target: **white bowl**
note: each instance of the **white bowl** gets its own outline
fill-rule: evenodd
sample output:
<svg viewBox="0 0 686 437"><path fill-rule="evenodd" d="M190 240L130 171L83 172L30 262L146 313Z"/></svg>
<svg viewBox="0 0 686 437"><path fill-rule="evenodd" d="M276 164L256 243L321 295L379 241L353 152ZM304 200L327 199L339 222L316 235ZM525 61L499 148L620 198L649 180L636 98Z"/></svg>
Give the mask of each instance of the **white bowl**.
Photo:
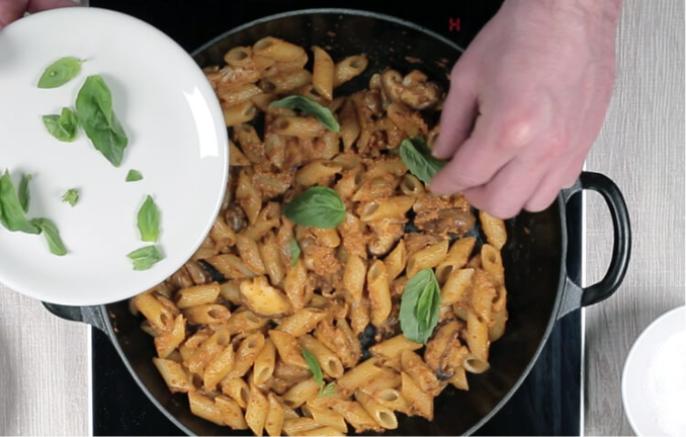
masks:
<svg viewBox="0 0 686 437"><path fill-rule="evenodd" d="M664 314L649 325L632 346L626 361L622 378L622 395L626 414L632 427L637 435L656 436L686 436L686 307L679 307Z"/></svg>
<svg viewBox="0 0 686 437"><path fill-rule="evenodd" d="M159 30L133 17L102 9L73 7L43 12L20 19L0 32L0 169L9 168L17 181L19 172L32 173L30 217L48 217L56 223L69 253L61 258L51 254L43 237L8 231L0 225L0 281L19 292L48 302L70 305L94 305L125 299L155 285L177 270L197 249L210 229L222 202L228 173L228 140L220 106L202 71L182 48ZM48 134L41 121L41 115L58 113L62 106L74 106L76 96L86 77L95 74L102 74L111 89L114 109L130 139L122 165L116 169L94 147L82 131L73 143L60 142ZM161 211L161 233L159 243L166 257L148 270L135 272L126 254L147 244L140 241L136 223L136 212L147 194L152 195ZM48 65L65 55L86 59L78 76L57 89L39 89L36 85L41 74ZM72 186L80 189L81 199L74 208L61 201L62 194ZM125 178L129 169L139 169L145 178L140 182L126 183Z"/></svg>

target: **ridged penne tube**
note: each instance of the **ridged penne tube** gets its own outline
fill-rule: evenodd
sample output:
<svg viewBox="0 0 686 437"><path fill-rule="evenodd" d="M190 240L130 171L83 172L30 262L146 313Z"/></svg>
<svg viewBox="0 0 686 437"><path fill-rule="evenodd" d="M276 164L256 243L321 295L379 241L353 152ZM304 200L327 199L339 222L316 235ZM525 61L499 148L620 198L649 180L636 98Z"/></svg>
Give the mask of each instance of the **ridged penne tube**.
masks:
<svg viewBox="0 0 686 437"><path fill-rule="evenodd" d="M303 262L300 258L294 266L289 268L286 275L283 286L286 294L294 310L298 310L303 308L305 304L305 289L307 278L307 272Z"/></svg>
<svg viewBox="0 0 686 437"><path fill-rule="evenodd" d="M285 332L295 337L300 337L308 333L314 329L319 322L329 315L329 312L323 309L312 307L308 307L299 310L282 320L278 327L279 331Z"/></svg>
<svg viewBox="0 0 686 437"><path fill-rule="evenodd" d="M240 258L232 254L221 254L208 258L207 261L209 263L227 279L241 279L250 278L255 275L243 262Z"/></svg>
<svg viewBox="0 0 686 437"><path fill-rule="evenodd" d="M385 358L392 358L399 357L403 351L414 351L421 348L423 344L414 342L408 339L404 335L400 334L376 344L369 349L373 355Z"/></svg>
<svg viewBox="0 0 686 437"><path fill-rule="evenodd" d="M287 419L284 421L283 430L286 435L291 436L302 436L304 432L316 429L322 427L314 419L307 417L296 417L298 418Z"/></svg>
<svg viewBox="0 0 686 437"><path fill-rule="evenodd" d="M280 62L286 62L295 60L307 56L305 50L301 47L278 38L269 36L261 39L254 44L252 48L255 55L271 59Z"/></svg>
<svg viewBox="0 0 686 437"><path fill-rule="evenodd" d="M268 319L257 315L251 311L247 310L243 310L232 314L225 326L227 330L230 334L243 334L250 333L259 329L266 325L268 321Z"/></svg>
<svg viewBox="0 0 686 437"><path fill-rule="evenodd" d="M504 221L492 216L484 211L479 211L479 219L488 243L495 247L496 249L501 250L507 241L507 233Z"/></svg>
<svg viewBox="0 0 686 437"><path fill-rule="evenodd" d="M367 288L369 293L370 305L370 314L372 325L379 327L388 319L392 308L392 304L389 285L389 280L387 270L384 263L379 260L375 260L371 265L367 273Z"/></svg>
<svg viewBox="0 0 686 437"><path fill-rule="evenodd" d="M385 219L403 219L408 210L411 208L414 203L415 199L409 196L396 196L385 199L381 199L367 203L363 207L360 215L361 221L370 222Z"/></svg>
<svg viewBox="0 0 686 437"><path fill-rule="evenodd" d="M222 395L219 395L214 398L215 405L219 410L224 424L234 429L238 430L247 429L248 427L245 421L242 409L237 402L230 398Z"/></svg>
<svg viewBox="0 0 686 437"><path fill-rule="evenodd" d="M412 351L406 350L401 353L401 365L404 373L406 373L411 376L414 382L418 384L423 391L433 396L439 395L441 389L440 384L435 374L429 366L423 361L421 357Z"/></svg>
<svg viewBox="0 0 686 437"><path fill-rule="evenodd" d="M354 367L337 380L337 388L344 396L353 393L358 388L372 380L381 373L381 369L378 366L378 359L374 358L370 358Z"/></svg>
<svg viewBox="0 0 686 437"><path fill-rule="evenodd" d="M229 65L233 67L244 67L249 65L253 63L252 56L252 48L248 46L237 46L239 47L234 47L225 53L224 60L228 66Z"/></svg>
<svg viewBox="0 0 686 437"><path fill-rule="evenodd" d="M404 240L401 239L393 250L388 254L384 260L388 273L389 281L392 281L398 277L406 267L407 261L407 253Z"/></svg>
<svg viewBox="0 0 686 437"><path fill-rule="evenodd" d="M213 283L185 288L178 291L176 295L176 306L180 309L184 309L199 305L214 303L219 295L220 291L220 287L218 283Z"/></svg>
<svg viewBox="0 0 686 437"><path fill-rule="evenodd" d="M354 333L359 336L366 328L370 322L370 304L368 298L361 298L360 300L351 302L350 305L349 315L351 328Z"/></svg>
<svg viewBox="0 0 686 437"><path fill-rule="evenodd" d="M295 90L312 82L312 76L310 72L301 68L300 70L279 72L268 77L263 78L261 82L261 87L265 92L281 94Z"/></svg>
<svg viewBox="0 0 686 437"><path fill-rule="evenodd" d="M133 300L133 306L145 317L156 332L164 332L171 329L175 316L176 315L172 309L162 304L160 299L156 297L150 292L147 292L136 296Z"/></svg>
<svg viewBox="0 0 686 437"><path fill-rule="evenodd" d="M488 368L488 351L490 343L488 336L488 325L483 321L479 320L479 317L471 310L467 315L467 319L466 342L471 353L469 357L465 359L464 366L466 370L475 373L480 373Z"/></svg>
<svg viewBox="0 0 686 437"><path fill-rule="evenodd" d="M209 361L204 371L203 378L203 387L208 391L213 391L221 380L229 373L233 366L234 362L234 352L233 347L230 343L223 351L216 355L213 359Z"/></svg>
<svg viewBox="0 0 686 437"><path fill-rule="evenodd" d="M275 285L281 284L285 275L285 270L279 254L279 247L273 235L274 234L269 234L259 246L260 255L264 265L267 274L271 283Z"/></svg>
<svg viewBox="0 0 686 437"><path fill-rule="evenodd" d="M213 226L210 232L210 236L214 242L216 247L220 249L224 249L235 244L236 238L235 232L226 224L225 220L221 217L217 217ZM231 156L235 155L232 151Z"/></svg>
<svg viewBox="0 0 686 437"><path fill-rule="evenodd" d="M415 381L407 373L403 372L401 374L401 394L409 406L409 415L418 415L425 418L430 421L433 420L433 396L423 391Z"/></svg>
<svg viewBox="0 0 686 437"><path fill-rule="evenodd" d="M470 305L473 311L478 318L486 323L491 320L491 316L493 303L497 296L497 292L496 287L489 274L477 268L473 276L472 286L470 296Z"/></svg>
<svg viewBox="0 0 686 437"><path fill-rule="evenodd" d="M269 408L269 403L265 395L260 390L260 389L253 385L250 388L249 400L246 408L245 417L245 421L254 434L258 436L262 435Z"/></svg>
<svg viewBox="0 0 686 437"><path fill-rule="evenodd" d="M299 407L308 401L313 399L319 394L320 386L311 378L306 380L305 380L298 383L289 389L283 396L283 400L286 405L292 408L297 408Z"/></svg>
<svg viewBox="0 0 686 437"><path fill-rule="evenodd" d="M346 99L341 108L339 114L340 134L343 144L344 150L347 151L351 150L353 145L359 136L360 132L360 128L357 117L354 105L350 99Z"/></svg>
<svg viewBox="0 0 686 437"><path fill-rule="evenodd" d="M263 348L256 357L253 366L252 381L255 386L260 386L266 383L272 376L275 368L276 358L276 350L270 339L266 339Z"/></svg>
<svg viewBox="0 0 686 437"><path fill-rule="evenodd" d="M414 176L409 174L405 174L402 179L399 186L400 190L404 195L411 196L420 196L425 192L425 188L421 181Z"/></svg>
<svg viewBox="0 0 686 437"><path fill-rule="evenodd" d="M397 157L389 157L380 161L376 162L374 166L369 168L365 176L367 179L371 179L387 175L392 175L398 177L404 176L408 170L401 158Z"/></svg>
<svg viewBox="0 0 686 437"><path fill-rule="evenodd" d="M334 64L330 55L323 49L315 45L312 49L314 57L313 72L312 82L315 90L323 97L327 100L332 100L333 96L334 70Z"/></svg>
<svg viewBox="0 0 686 437"><path fill-rule="evenodd" d="M365 410L377 423L377 424L385 429L396 429L398 425L396 416L391 409L383 405L367 394L359 390L355 391L355 398L362 406Z"/></svg>
<svg viewBox="0 0 686 437"><path fill-rule="evenodd" d="M313 402L310 402L302 407L303 411L316 422L320 425L332 428L341 433L347 433L347 426L342 415L324 406L317 405Z"/></svg>
<svg viewBox="0 0 686 437"><path fill-rule="evenodd" d="M356 55L347 57L337 63L336 63L334 71L334 86L337 87L359 75L367 68L368 62L366 55Z"/></svg>
<svg viewBox="0 0 686 437"><path fill-rule="evenodd" d="M454 270L464 267L468 261L475 244L476 240L474 237L464 237L454 242L450 247L446 256L436 267L436 276L440 284L444 284L447 279L449 274Z"/></svg>
<svg viewBox="0 0 686 437"><path fill-rule="evenodd" d="M221 381L221 391L236 402L240 408L245 409L249 401L250 389L244 379L238 377L234 378L226 378Z"/></svg>
<svg viewBox="0 0 686 437"><path fill-rule="evenodd" d="M311 139L321 135L324 133L324 127L316 118L312 117L282 116L276 119L273 124L274 132L280 135L296 137L302 139Z"/></svg>
<svg viewBox="0 0 686 437"><path fill-rule="evenodd" d="M193 389L190 376L184 368L178 363L171 360L160 358L153 358L153 363L161 375L170 391L173 393L181 392L185 393Z"/></svg>
<svg viewBox="0 0 686 437"><path fill-rule="evenodd" d="M283 428L284 420L284 409L281 403L273 393L268 393L268 399L269 407L265 423L265 430L267 431L268 435L273 437L280 436Z"/></svg>
<svg viewBox="0 0 686 437"><path fill-rule="evenodd" d="M227 108L249 101L257 95L262 93L262 90L254 84L245 84L235 89L221 93L220 96L222 102L222 106Z"/></svg>
<svg viewBox="0 0 686 437"><path fill-rule="evenodd" d="M342 415L349 424L354 428L356 433L360 433L367 430L377 431L381 431L384 429L378 425L358 402L354 401L337 400L332 403L331 408L336 412Z"/></svg>
<svg viewBox="0 0 686 437"><path fill-rule="evenodd" d="M471 286L474 273L474 269L466 268L465 269L453 270L449 274L447 279L441 288L441 305L451 305L455 303L462 302L468 295L468 291Z"/></svg>
<svg viewBox="0 0 686 437"><path fill-rule="evenodd" d="M250 100L248 100L232 106L225 107L223 110L224 119L226 126L230 127L239 125L251 121L257 114L257 110Z"/></svg>
<svg viewBox="0 0 686 437"><path fill-rule="evenodd" d="M328 182L337 174L341 172L342 168L341 166L334 163L323 161L312 161L297 171L295 178L297 183L302 186L308 187L314 185L328 185Z"/></svg>
<svg viewBox="0 0 686 437"><path fill-rule="evenodd" d="M383 357L380 361L382 362L381 372L377 374L373 380L369 382L359 389L373 396L378 391L388 388L392 388L399 387L401 382L399 373L395 370L386 366Z"/></svg>
<svg viewBox="0 0 686 437"><path fill-rule="evenodd" d="M212 399L203 395L196 391L189 391L188 396L189 406L192 413L197 416L221 426L224 426L221 410L217 407Z"/></svg>
<svg viewBox="0 0 686 437"><path fill-rule="evenodd" d="M259 248L255 240L238 233L236 241L236 247L243 263L256 275L261 275L265 274L265 268L259 252Z"/></svg>
<svg viewBox="0 0 686 437"><path fill-rule="evenodd" d="M344 288L350 295L353 301L358 301L361 299L364 288L366 273L366 267L364 262L358 255L350 254L347 259L344 270L343 277L343 284Z"/></svg>
<svg viewBox="0 0 686 437"><path fill-rule="evenodd" d="M400 412L406 414L409 410L409 406L407 402L400 393L399 388L385 388L378 391L373 394L374 399L383 405L391 409L391 410Z"/></svg>
<svg viewBox="0 0 686 437"><path fill-rule="evenodd" d="M424 354L424 360L434 373L439 374L448 374L452 371L449 367L456 363L449 363L453 350L461 346L457 336L464 325L460 322L453 320L440 326L435 332L433 336L427 344ZM461 365L461 359L460 362L456 365Z"/></svg>
<svg viewBox="0 0 686 437"><path fill-rule="evenodd" d="M446 256L448 249L449 240L444 240L440 242L429 246L414 253L409 256L407 264L406 273L409 278L412 278L415 274L421 270L437 266Z"/></svg>
<svg viewBox="0 0 686 437"><path fill-rule="evenodd" d="M221 323L229 319L231 315L230 311L226 306L219 304L206 304L202 305L194 306L184 310L184 314L189 324L196 325Z"/></svg>
<svg viewBox="0 0 686 437"><path fill-rule="evenodd" d="M345 371L337 355L313 337L308 335L304 335L298 338L300 345L305 349L311 352L317 359L323 372L328 376L336 379L341 377Z"/></svg>
<svg viewBox="0 0 686 437"><path fill-rule="evenodd" d="M182 314L176 316L172 329L168 332L155 336L154 341L157 354L160 358L166 358L182 343L186 336L185 328L186 324L186 320Z"/></svg>
<svg viewBox="0 0 686 437"><path fill-rule="evenodd" d="M252 367L256 358L263 348L265 344L265 339L263 333L257 332L246 337L240 344L234 355L234 365L226 376L227 379L239 378L245 375Z"/></svg>
<svg viewBox="0 0 686 437"><path fill-rule="evenodd" d="M458 389L463 390L469 390L469 385L468 383L465 369L462 367L458 367L453 375L449 381L452 385Z"/></svg>
<svg viewBox="0 0 686 437"><path fill-rule="evenodd" d="M496 284L500 285L505 283L503 261L499 250L489 244L483 244L481 250L481 260L482 268L492 276Z"/></svg>
<svg viewBox="0 0 686 437"><path fill-rule="evenodd" d="M278 330L270 330L269 335L277 350L281 359L287 364L307 369L308 366L303 357L302 352L295 337L285 332Z"/></svg>

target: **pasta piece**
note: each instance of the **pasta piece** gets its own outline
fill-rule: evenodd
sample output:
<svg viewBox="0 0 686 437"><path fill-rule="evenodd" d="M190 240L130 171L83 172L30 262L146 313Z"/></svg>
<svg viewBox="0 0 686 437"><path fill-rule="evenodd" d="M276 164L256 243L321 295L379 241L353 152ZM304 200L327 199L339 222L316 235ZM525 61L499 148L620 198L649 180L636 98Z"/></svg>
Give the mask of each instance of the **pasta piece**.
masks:
<svg viewBox="0 0 686 437"><path fill-rule="evenodd" d="M317 46L312 47L314 57L313 76L312 80L313 86L317 93L329 101L331 101L333 97L334 69L334 64L330 55L323 49Z"/></svg>
<svg viewBox="0 0 686 437"><path fill-rule="evenodd" d="M306 297L305 290L307 279L307 273L304 264L302 260L298 260L296 264L288 270L284 282L284 289L291 305L294 310L298 310L304 308Z"/></svg>
<svg viewBox="0 0 686 437"><path fill-rule="evenodd" d="M193 389L190 376L180 364L171 360L160 358L153 358L153 362L155 366L164 380L167 386L172 393L181 392L186 393Z"/></svg>
<svg viewBox="0 0 686 437"><path fill-rule="evenodd" d="M494 217L484 211L479 211L479 219L488 243L495 247L496 249L501 250L504 246L507 240L507 235L504 221Z"/></svg>
<svg viewBox="0 0 686 437"><path fill-rule="evenodd" d="M273 124L274 132L280 135L296 137L300 139L310 139L323 135L325 127L319 120L313 117L281 116L276 119Z"/></svg>
<svg viewBox="0 0 686 437"><path fill-rule="evenodd" d="M436 267L436 276L440 284L444 284L447 279L449 274L453 271L464 267L465 266L474 247L476 240L474 237L465 237L454 242L450 248L446 256Z"/></svg>
<svg viewBox="0 0 686 437"><path fill-rule="evenodd" d="M176 304L179 309L184 309L199 305L214 303L219 295L220 287L218 283L210 283L212 284L201 285L185 288L178 291L176 296L177 296Z"/></svg>
<svg viewBox="0 0 686 437"><path fill-rule="evenodd" d="M183 315L179 315L175 318L173 328L167 333L156 336L155 337L154 341L157 354L160 358L166 358L182 343L186 336L185 330L186 320Z"/></svg>
<svg viewBox="0 0 686 437"><path fill-rule="evenodd" d="M406 338L404 335L401 334L376 344L369 349L374 356L382 357L387 359L399 357L404 351L414 351L421 348L422 344L414 342Z"/></svg>
<svg viewBox="0 0 686 437"><path fill-rule="evenodd" d="M297 45L288 42L281 39L269 36L261 39L254 44L252 48L255 55L271 59L280 62L287 62L296 60L303 57L307 58L307 54L303 48Z"/></svg>
<svg viewBox="0 0 686 437"><path fill-rule="evenodd" d="M450 383L456 388L460 390L465 390L465 391L469 390L469 387L465 369L462 367L458 367L455 371L454 376L450 379Z"/></svg>
<svg viewBox="0 0 686 437"><path fill-rule="evenodd" d="M155 332L164 332L168 331L173 327L173 323L176 315L172 309L167 306L163 305L159 297L155 297L153 294L148 292L136 296L133 300L134 307L149 321Z"/></svg>
<svg viewBox="0 0 686 437"><path fill-rule="evenodd" d="M260 389L253 385L250 388L249 400L246 409L245 416L245 420L248 426L256 436L262 436L263 431L269 409L269 403L267 399Z"/></svg>
<svg viewBox="0 0 686 437"><path fill-rule="evenodd" d="M345 289L350 295L353 301L356 302L361 299L364 287L366 272L366 267L364 262L358 255L350 254L347 259L343 276L343 285Z"/></svg>
<svg viewBox="0 0 686 437"><path fill-rule="evenodd" d="M279 254L279 248L274 237L271 233L262 243L259 247L260 255L265 267L266 272L269 277L270 282L275 285L280 285L285 275L284 265L282 265L281 258Z"/></svg>
<svg viewBox="0 0 686 437"><path fill-rule="evenodd" d="M337 87L359 75L367 68L368 62L366 55L356 55L347 57L337 63L336 63L334 71L334 86Z"/></svg>
<svg viewBox="0 0 686 437"><path fill-rule="evenodd" d="M261 94L262 90L254 84L245 84L237 88L223 92L220 96L221 102L223 107L229 107L243 103L250 100L257 95Z"/></svg>
<svg viewBox="0 0 686 437"><path fill-rule="evenodd" d="M441 388L435 374L423 360L414 352L407 350L401 353L401 364L403 372L408 374L419 387L423 391L433 396L437 396L440 392Z"/></svg>
<svg viewBox="0 0 686 437"><path fill-rule="evenodd" d="M234 313L224 325L227 331L231 334L245 334L250 333L259 329L266 325L268 321L268 319L259 316L248 310L241 310L238 312Z"/></svg>
<svg viewBox="0 0 686 437"><path fill-rule="evenodd" d="M330 162L322 161L312 161L301 168L296 174L296 181L299 185L307 187L314 185L328 185L335 175L341 172L342 168L341 166Z"/></svg>
<svg viewBox="0 0 686 437"><path fill-rule="evenodd" d="M233 67L243 67L250 66L254 62L252 59L252 48L245 46L246 47L241 46L235 47L226 52L224 56L224 61L229 65Z"/></svg>
<svg viewBox="0 0 686 437"><path fill-rule="evenodd" d="M377 391L372 397L381 404L391 409L391 410L401 412L408 415L409 407L407 402L400 393L399 389L393 388L387 388Z"/></svg>
<svg viewBox="0 0 686 437"><path fill-rule="evenodd" d="M319 394L320 386L311 378L306 380L305 380L298 383L289 389L283 396L284 403L291 408L297 408L299 407L308 401L313 399Z"/></svg>
<svg viewBox="0 0 686 437"><path fill-rule="evenodd" d="M218 329L189 354L187 361L185 358L183 364L188 368L190 372L200 375L209 361L226 348L229 343L230 338L226 329Z"/></svg>
<svg viewBox="0 0 686 437"><path fill-rule="evenodd" d="M384 263L387 269L389 281L392 281L398 277L406 267L407 259L407 253L404 240L400 240L394 249L388 254L384 260Z"/></svg>
<svg viewBox="0 0 686 437"><path fill-rule="evenodd" d="M253 365L257 357L265 345L265 339L263 333L257 332L246 337L240 344L234 356L234 364L226 376L227 379L239 378L245 375Z"/></svg>
<svg viewBox="0 0 686 437"><path fill-rule="evenodd" d="M408 256L407 269L406 273L409 278L412 278L418 271L428 268L432 268L438 265L446 256L448 248L448 240L444 240L440 242L429 246L414 253Z"/></svg>
<svg viewBox="0 0 686 437"><path fill-rule="evenodd" d="M188 397L190 409L193 414L221 426L225 424L222 416L222 412L212 399L195 391L188 391Z"/></svg>
<svg viewBox="0 0 686 437"><path fill-rule="evenodd" d="M265 422L265 429L269 436L275 437L276 436L280 436L283 428L284 420L284 409L280 402L273 393L268 393L268 400L269 404L268 413Z"/></svg>
<svg viewBox="0 0 686 437"><path fill-rule="evenodd" d="M489 244L483 244L481 250L481 260L482 268L492 276L496 285L501 285L505 283L503 261L499 250Z"/></svg>
<svg viewBox="0 0 686 437"><path fill-rule="evenodd" d="M385 429L396 429L398 426L397 418L391 409L381 404L365 393L359 390L355 391L355 400L359 402L372 419L376 421L378 425Z"/></svg>
<svg viewBox="0 0 686 437"><path fill-rule="evenodd" d="M369 222L385 219L403 219L408 210L411 208L415 200L412 196L396 196L385 199L369 202L363 206L360 216L362 221Z"/></svg>
<svg viewBox="0 0 686 437"><path fill-rule="evenodd" d="M184 314L190 324L196 325L207 324L213 324L220 323L229 319L231 315L230 311L226 306L219 304L207 304L190 307L184 311Z"/></svg>
<svg viewBox="0 0 686 437"><path fill-rule="evenodd" d="M344 151L350 151L353 145L359 136L360 134L360 129L354 105L350 99L346 99L341 108L339 113L340 135L343 143Z"/></svg>
<svg viewBox="0 0 686 437"><path fill-rule="evenodd" d="M381 431L384 429L379 426L375 420L371 418L358 401L334 400L331 407L334 411L342 415L349 424L354 428L356 433L360 433L368 430L375 431Z"/></svg>
<svg viewBox="0 0 686 437"><path fill-rule="evenodd" d="M287 93L309 84L312 82L312 76L309 71L302 69L297 69L293 70L289 68L289 69L282 71L278 71L274 74L267 77L263 78L260 85L263 90L268 93L275 93L280 94Z"/></svg>
<svg viewBox="0 0 686 437"><path fill-rule="evenodd" d="M254 273L243 263L240 258L232 254L221 254L208 258L207 261L210 264L226 278L229 279L242 279L254 277Z"/></svg>
<svg viewBox="0 0 686 437"><path fill-rule="evenodd" d="M371 381L381 373L381 370L378 366L378 360L375 358L370 358L354 367L337 380L337 387L341 394L345 396L353 393L358 388L363 386Z"/></svg>
<svg viewBox="0 0 686 437"><path fill-rule="evenodd" d="M375 260L371 265L367 274L367 280L371 309L370 313L371 317L371 321L373 325L379 327L387 320L390 314L392 305L389 286L389 280L387 270L384 263L379 260Z"/></svg>
<svg viewBox="0 0 686 437"><path fill-rule="evenodd" d="M208 391L214 390L219 382L227 375L232 368L234 363L234 352L233 347L230 343L225 349L214 357L207 365L204 371L203 378L203 387Z"/></svg>
<svg viewBox="0 0 686 437"><path fill-rule="evenodd" d="M368 298L363 298L358 301L353 301L350 305L350 313L349 315L351 328L354 334L359 336L369 324L371 320L370 317L370 304Z"/></svg>
<svg viewBox="0 0 686 437"><path fill-rule="evenodd" d="M405 174L402 179L399 186L400 190L404 195L411 196L419 196L425 193L425 188L423 184L414 176L409 174Z"/></svg>
<svg viewBox="0 0 686 437"><path fill-rule="evenodd" d="M214 400L216 406L220 412L223 423L235 430L240 430L247 429L248 426L244 418L243 411L237 402L232 399L222 395L218 395Z"/></svg>
<svg viewBox="0 0 686 437"><path fill-rule="evenodd" d="M310 418L302 417L297 417L299 418L288 419L284 421L283 430L287 436L301 436L305 432L316 429L321 427L314 419Z"/></svg>
<svg viewBox="0 0 686 437"><path fill-rule="evenodd" d="M300 337L310 332L316 327L318 323L328 316L328 311L319 308L309 307L297 311L291 315L283 319L279 325L278 329L295 337Z"/></svg>
<svg viewBox="0 0 686 437"><path fill-rule="evenodd" d="M333 428L328 426L323 426L325 427L321 427L314 429L310 430L301 432L300 435L305 436L342 436L346 435Z"/></svg>
<svg viewBox="0 0 686 437"><path fill-rule="evenodd" d="M276 350L274 345L270 339L267 339L262 349L256 357L254 362L254 366L252 376L252 381L254 385L259 386L264 385L272 376L275 368L276 360Z"/></svg>
<svg viewBox="0 0 686 437"><path fill-rule="evenodd" d="M295 337L285 332L278 330L270 330L269 335L277 350L281 359L288 364L306 369L309 368L303 357L302 352Z"/></svg>
<svg viewBox="0 0 686 437"><path fill-rule="evenodd" d="M406 372L401 372L401 394L406 401L409 407L408 415L418 415L425 418L430 421L433 420L433 397L429 394L423 391Z"/></svg>
<svg viewBox="0 0 686 437"><path fill-rule="evenodd" d="M453 270L451 271L441 289L441 305L451 305L455 303L463 302L469 295L469 288L471 287L475 269L469 268L464 268L466 269Z"/></svg>
<svg viewBox="0 0 686 437"><path fill-rule="evenodd" d="M344 374L344 369L339 358L334 353L321 343L314 338L308 335L303 335L298 339L301 346L313 354L316 358L323 372L328 376L332 378L339 378Z"/></svg>
<svg viewBox="0 0 686 437"><path fill-rule="evenodd" d="M212 239L216 247L222 250L234 245L236 240L236 235L232 228L228 226L223 217L219 216L215 221L213 226L210 232L210 236ZM231 151L231 156L233 156L235 152Z"/></svg>
<svg viewBox="0 0 686 437"><path fill-rule="evenodd" d="M236 244L241 259L250 270L257 275L261 275L265 274L265 268L261 258L258 246L256 241L241 234L237 235Z"/></svg>
<svg viewBox="0 0 686 437"><path fill-rule="evenodd" d="M248 384L240 377L236 377L234 378L225 378L221 383L221 391L235 401L240 408L245 409L249 401L250 391Z"/></svg>
<svg viewBox="0 0 686 437"><path fill-rule="evenodd" d="M313 419L321 426L328 427L333 429L340 433L347 433L347 426L342 415L324 406L319 406L313 402L308 402L303 408L307 415Z"/></svg>
<svg viewBox="0 0 686 437"><path fill-rule="evenodd" d="M232 106L227 107L223 109L224 120L227 127L232 127L249 122L257 115L257 110L250 100L247 100Z"/></svg>
<svg viewBox="0 0 686 437"><path fill-rule="evenodd" d="M488 351L490 343L488 336L488 328L485 322L481 321L475 313L470 311L467 317L467 322L466 341L471 353L464 361L463 365L468 372L475 373L481 373L488 369Z"/></svg>

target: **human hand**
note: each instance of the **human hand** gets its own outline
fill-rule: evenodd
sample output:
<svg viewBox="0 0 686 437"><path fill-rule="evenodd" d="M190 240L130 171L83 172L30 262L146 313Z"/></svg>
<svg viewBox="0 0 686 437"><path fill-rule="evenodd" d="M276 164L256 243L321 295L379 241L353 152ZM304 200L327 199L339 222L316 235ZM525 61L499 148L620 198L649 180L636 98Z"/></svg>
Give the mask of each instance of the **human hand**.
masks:
<svg viewBox="0 0 686 437"><path fill-rule="evenodd" d="M0 0L0 29L4 27L13 21L22 17L26 11L31 13L60 7L75 6L74 1L64 0Z"/></svg>
<svg viewBox="0 0 686 437"><path fill-rule="evenodd" d="M431 190L442 195L460 191L476 207L502 218L510 218L522 210L541 211L551 204L562 187L571 186L579 175L586 155L601 128L610 98L614 76L614 40L621 2L617 0L506 0L501 9L477 36L452 69L450 90L444 105L439 136L433 152L436 157L451 160L431 181Z"/></svg>

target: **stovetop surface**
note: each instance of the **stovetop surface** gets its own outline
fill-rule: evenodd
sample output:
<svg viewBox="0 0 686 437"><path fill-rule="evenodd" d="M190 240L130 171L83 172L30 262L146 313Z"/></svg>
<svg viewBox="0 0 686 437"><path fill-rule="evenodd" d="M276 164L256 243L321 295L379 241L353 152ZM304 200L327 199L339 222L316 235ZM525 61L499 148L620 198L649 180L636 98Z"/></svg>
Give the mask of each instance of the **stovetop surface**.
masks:
<svg viewBox="0 0 686 437"><path fill-rule="evenodd" d="M386 1L336 1L234 0L230 1L210 0L187 1L177 0L90 0L91 6L113 9L136 16L156 26L174 39L189 52L216 36L238 25L267 15L292 10L319 7L339 7L370 10L389 14L417 23L433 30L465 47L478 31L498 9L501 1L457 2L433 1L431 5L419 8ZM576 311L557 323L536 364L522 385L502 409L478 431L476 435L579 435L581 409L581 312ZM92 343L93 389L93 435L182 435L179 429L168 420L148 399L131 377L107 337L93 328ZM577 196L568 205L569 248L568 253L568 271L570 276L578 281L581 274L581 198Z"/></svg>

